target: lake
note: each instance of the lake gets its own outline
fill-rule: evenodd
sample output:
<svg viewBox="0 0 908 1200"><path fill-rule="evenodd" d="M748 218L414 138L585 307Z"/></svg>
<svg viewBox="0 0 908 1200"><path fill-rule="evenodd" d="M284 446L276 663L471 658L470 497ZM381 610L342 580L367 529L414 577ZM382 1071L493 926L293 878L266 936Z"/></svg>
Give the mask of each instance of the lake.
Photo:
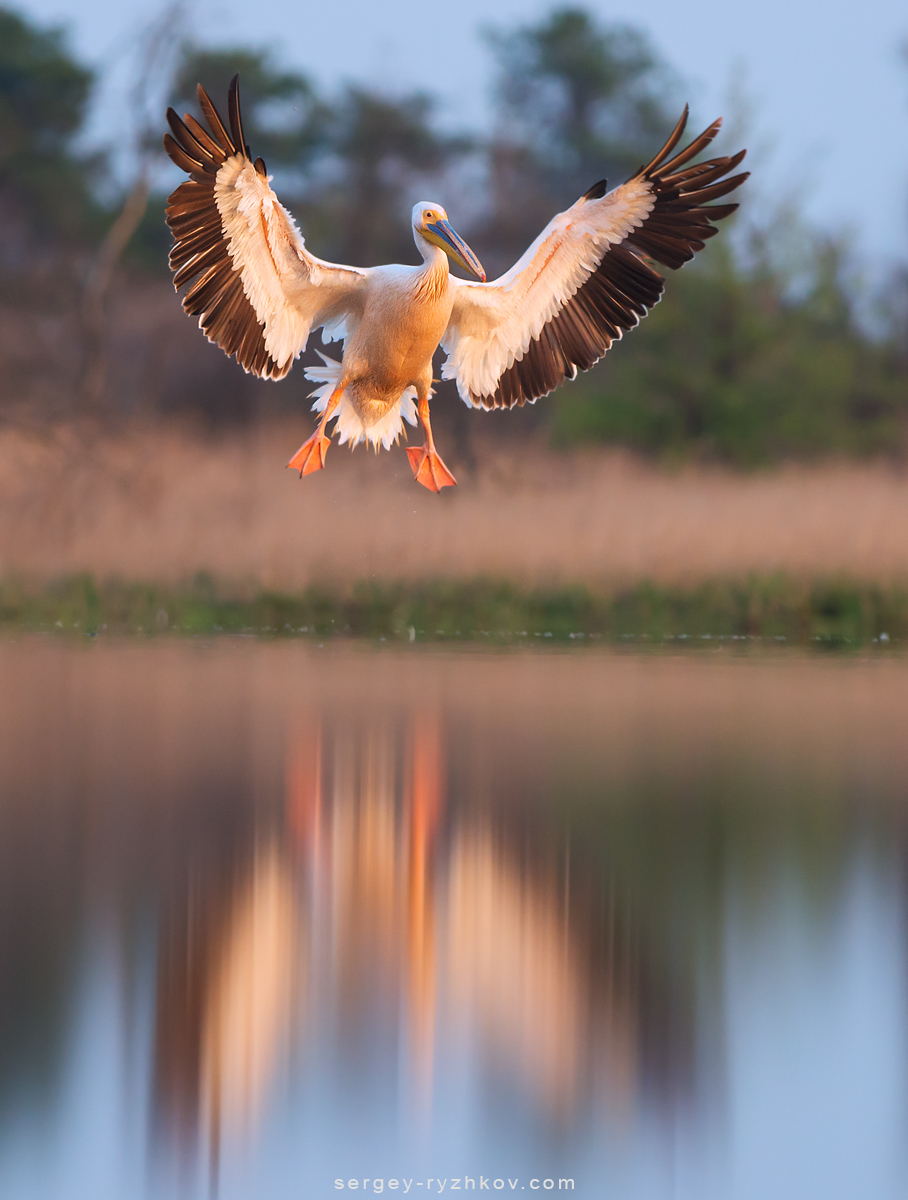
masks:
<svg viewBox="0 0 908 1200"><path fill-rule="evenodd" d="M860 657L734 652L728 644L687 654L599 649L442 649L250 639L116 641L28 637L0 642L0 1192L4 1200L147 1197L325 1198L339 1195L548 1192L582 1197L811 1200L885 1200L908 1195L908 662L891 653Z"/></svg>

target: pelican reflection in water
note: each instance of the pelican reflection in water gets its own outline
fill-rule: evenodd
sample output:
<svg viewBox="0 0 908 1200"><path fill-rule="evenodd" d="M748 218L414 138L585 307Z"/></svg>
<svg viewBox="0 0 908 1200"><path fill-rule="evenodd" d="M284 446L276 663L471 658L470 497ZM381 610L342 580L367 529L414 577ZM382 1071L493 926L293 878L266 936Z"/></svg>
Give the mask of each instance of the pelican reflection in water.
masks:
<svg viewBox="0 0 908 1200"><path fill-rule="evenodd" d="M213 874L208 886L187 891L184 908L162 935L158 979L156 1074L159 1110L188 1142L201 1130L216 1160L220 1143L253 1128L284 1065L301 1074L315 1070L312 1049L364 1072L399 1073L413 1113L429 1114L439 1052L455 1047L475 1068L510 1083L532 1108L562 1126L586 1106L603 1113L630 1112L642 1086L648 1042L665 1040L660 1027L679 1029L676 997L661 993L638 948L622 937L614 899L567 876L563 845L553 855L547 832L535 838L448 796L445 740L441 721L420 713L405 720L345 717L333 723L306 716L288 750L283 827Z"/></svg>
<svg viewBox="0 0 908 1200"><path fill-rule="evenodd" d="M205 888L191 888L184 911L172 920L162 937L158 984L155 1075L159 1109L167 1125L189 1149L198 1130L208 1138L215 1161L222 1136L229 1141L242 1140L254 1130L276 1073L284 1062L302 1015L301 972L305 965L307 928L302 918L292 864L277 841L254 849L251 861L238 871L231 863L223 877L209 879Z"/></svg>

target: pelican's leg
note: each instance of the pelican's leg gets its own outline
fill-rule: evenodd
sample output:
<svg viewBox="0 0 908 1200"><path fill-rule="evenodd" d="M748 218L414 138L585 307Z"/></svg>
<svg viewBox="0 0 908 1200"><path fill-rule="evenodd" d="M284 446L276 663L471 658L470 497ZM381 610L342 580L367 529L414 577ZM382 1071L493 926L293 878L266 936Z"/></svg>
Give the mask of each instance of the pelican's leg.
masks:
<svg viewBox="0 0 908 1200"><path fill-rule="evenodd" d="M346 379L341 381L329 398L316 431L300 448L287 464L287 468L298 469L301 477L324 468L327 449L330 444L330 439L325 433L325 428L335 409L347 384Z"/></svg>
<svg viewBox="0 0 908 1200"><path fill-rule="evenodd" d="M407 454L417 482L434 492L439 492L442 487L456 485L456 480L436 451L430 423L428 397L418 399L418 416L425 433L425 444L420 447L408 447Z"/></svg>

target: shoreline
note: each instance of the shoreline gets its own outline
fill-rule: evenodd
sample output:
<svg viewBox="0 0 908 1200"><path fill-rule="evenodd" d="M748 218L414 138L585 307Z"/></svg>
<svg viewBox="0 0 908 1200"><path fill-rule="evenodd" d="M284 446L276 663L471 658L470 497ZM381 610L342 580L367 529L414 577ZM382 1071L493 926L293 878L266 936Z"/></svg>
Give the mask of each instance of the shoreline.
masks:
<svg viewBox="0 0 908 1200"><path fill-rule="evenodd" d="M88 575L70 576L40 586L10 579L0 583L0 630L7 633L32 631L96 636L100 633L143 636L241 634L414 642L494 644L643 644L767 643L840 648L869 646L894 649L908 641L908 587L866 584L842 579L807 583L783 576L753 577L745 581L710 580L690 589L661 587L646 581L629 590L597 591L580 584L564 588L528 589L509 581L485 579L384 584L362 581L346 589L317 584L295 594L264 590L245 596L207 575L203 573L176 588L151 582L99 581Z"/></svg>

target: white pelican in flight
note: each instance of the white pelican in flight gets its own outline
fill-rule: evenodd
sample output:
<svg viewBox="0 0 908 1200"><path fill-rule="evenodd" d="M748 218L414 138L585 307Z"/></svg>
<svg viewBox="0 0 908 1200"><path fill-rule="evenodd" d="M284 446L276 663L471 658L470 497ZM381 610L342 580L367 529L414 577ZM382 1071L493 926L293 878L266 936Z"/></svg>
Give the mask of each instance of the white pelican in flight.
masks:
<svg viewBox="0 0 908 1200"><path fill-rule="evenodd" d="M237 76L233 78L228 97L229 132L201 85L197 93L210 133L187 113L184 122L169 108L165 147L173 161L191 176L171 194L165 216L175 238L170 258L176 288L194 280L182 302L208 337L250 372L268 378L283 378L319 327L327 340L345 339L341 363L321 355L325 366L307 370L307 376L323 385L314 394L319 428L287 464L304 475L323 468L329 441L325 426L335 418L340 443L366 441L389 448L402 432L404 419L423 428L424 445L406 450L417 481L433 491L457 482L435 449L429 416L433 355L439 344L447 352L442 378L455 379L461 397L472 408L508 408L538 399L595 362L661 298L664 281L651 262L678 269L718 230L709 222L730 216L737 204L709 204L740 186L748 174L730 175L746 152L688 165L719 132L718 119L679 153L674 153L687 121L687 108L657 156L611 193L602 180L551 221L512 269L489 283L477 258L448 222L444 207L421 201L412 209L412 229L423 265L364 268L334 265L310 254L290 214L279 204L261 157L253 161L242 130ZM449 260L476 278L467 282L450 274Z"/></svg>

